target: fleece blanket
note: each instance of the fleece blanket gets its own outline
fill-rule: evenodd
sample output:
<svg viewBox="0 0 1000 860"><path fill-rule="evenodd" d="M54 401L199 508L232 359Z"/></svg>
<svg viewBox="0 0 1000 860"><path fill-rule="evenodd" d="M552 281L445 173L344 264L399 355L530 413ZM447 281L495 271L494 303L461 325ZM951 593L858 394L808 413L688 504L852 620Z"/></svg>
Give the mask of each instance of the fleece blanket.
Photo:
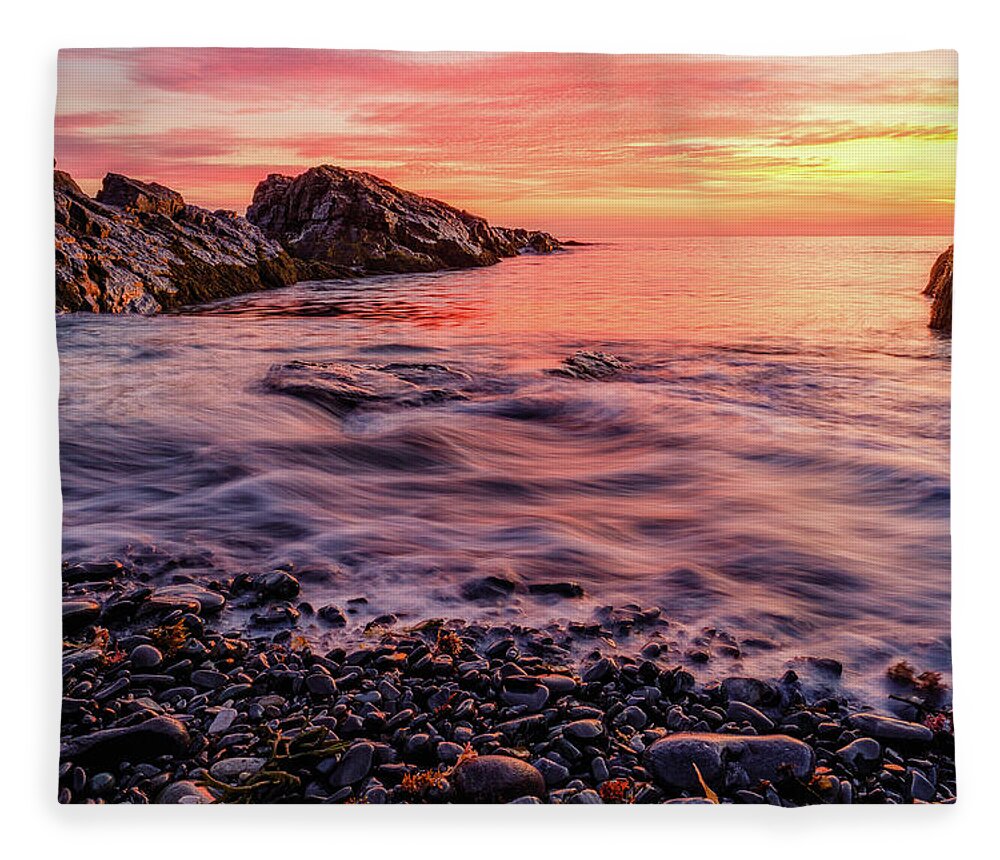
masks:
<svg viewBox="0 0 1000 860"><path fill-rule="evenodd" d="M948 803L956 799L949 624L949 393L957 75L954 52L827 57L624 56L158 48L62 51L55 128L55 304L61 374L63 700L58 795L61 803L306 803L875 804Z"/></svg>

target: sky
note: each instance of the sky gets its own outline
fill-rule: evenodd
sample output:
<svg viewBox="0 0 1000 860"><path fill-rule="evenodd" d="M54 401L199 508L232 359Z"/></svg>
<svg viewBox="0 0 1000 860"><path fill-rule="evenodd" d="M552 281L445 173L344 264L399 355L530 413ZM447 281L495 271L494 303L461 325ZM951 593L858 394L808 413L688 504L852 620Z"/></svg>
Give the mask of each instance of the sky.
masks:
<svg viewBox="0 0 1000 860"><path fill-rule="evenodd" d="M58 164L92 194L107 171L168 185L197 205L245 211L257 183L270 173L296 174L323 162L371 172L403 188L435 197L504 225L550 230L558 235L951 235L957 116L957 54L949 51L845 57L775 58L666 55L415 53L258 49L77 49L60 51L54 149Z"/></svg>

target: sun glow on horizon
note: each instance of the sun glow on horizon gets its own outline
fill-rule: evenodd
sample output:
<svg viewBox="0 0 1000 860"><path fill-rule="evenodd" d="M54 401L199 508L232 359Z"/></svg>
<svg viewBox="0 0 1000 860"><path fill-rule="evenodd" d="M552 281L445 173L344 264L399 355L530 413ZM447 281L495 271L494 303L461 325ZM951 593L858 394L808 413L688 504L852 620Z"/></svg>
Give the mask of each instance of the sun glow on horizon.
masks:
<svg viewBox="0 0 1000 860"><path fill-rule="evenodd" d="M56 138L57 163L91 193L107 171L120 172L172 186L194 204L244 211L258 182L272 172L295 174L321 162L369 171L412 191L436 197L502 224L590 234L796 234L949 235L952 226L957 108L957 56L951 51L854 57L776 58L626 55L405 53L348 51L200 49L68 50L60 54Z"/></svg>

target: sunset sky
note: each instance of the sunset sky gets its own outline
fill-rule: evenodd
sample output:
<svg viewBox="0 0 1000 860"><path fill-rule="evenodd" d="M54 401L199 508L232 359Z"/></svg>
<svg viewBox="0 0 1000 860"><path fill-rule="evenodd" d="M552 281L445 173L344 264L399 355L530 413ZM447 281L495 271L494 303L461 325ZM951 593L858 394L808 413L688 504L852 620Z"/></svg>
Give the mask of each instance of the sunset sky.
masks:
<svg viewBox="0 0 1000 860"><path fill-rule="evenodd" d="M706 234L951 235L957 107L957 55L951 52L820 58L754 58L545 54L421 54L282 50L146 49L142 50L71 50L60 52L55 154L59 165L92 193L109 170L171 186L195 204L245 211L257 182L272 172L295 174L321 162L369 171L408 189L444 200L502 224L547 229L563 235Z"/></svg>

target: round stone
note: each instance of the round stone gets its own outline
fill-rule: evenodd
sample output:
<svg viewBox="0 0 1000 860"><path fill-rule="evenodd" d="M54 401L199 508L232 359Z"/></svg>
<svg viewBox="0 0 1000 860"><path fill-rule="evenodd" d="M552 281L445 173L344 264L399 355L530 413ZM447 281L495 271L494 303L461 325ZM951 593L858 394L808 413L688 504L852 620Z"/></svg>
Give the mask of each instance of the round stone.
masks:
<svg viewBox="0 0 1000 860"><path fill-rule="evenodd" d="M136 647L130 652L129 659L134 669L150 669L158 667L161 663L163 659L162 654L155 646L148 644L141 644Z"/></svg>
<svg viewBox="0 0 1000 860"><path fill-rule="evenodd" d="M185 779L165 786L156 798L156 804L210 804L215 802L215 798L205 787Z"/></svg>
<svg viewBox="0 0 1000 860"><path fill-rule="evenodd" d="M306 676L305 683L307 690L314 695L321 696L331 696L336 694L337 690L336 684L334 680L330 675L322 673L317 673Z"/></svg>
<svg viewBox="0 0 1000 860"><path fill-rule="evenodd" d="M544 685L553 697L557 697L573 693L577 686L576 681L571 677L567 675L546 674L546 675L536 676L535 680Z"/></svg>
<svg viewBox="0 0 1000 860"><path fill-rule="evenodd" d="M506 756L486 755L470 759L456 767L452 777L452 782L460 798L467 802L480 803L504 803L527 797L543 798L545 794L545 781L538 769L526 762Z"/></svg>
<svg viewBox="0 0 1000 860"><path fill-rule="evenodd" d="M585 719L572 722L564 726L564 734L569 737L580 740L590 740L601 736L605 732L602 725L597 719Z"/></svg>
<svg viewBox="0 0 1000 860"><path fill-rule="evenodd" d="M277 570L262 574L255 578L253 582L255 588L258 592L281 599L289 599L298 595L300 590L299 580L285 571Z"/></svg>
<svg viewBox="0 0 1000 860"><path fill-rule="evenodd" d="M192 584L178 584L158 589L155 598L168 602L176 603L178 609L183 605L197 604L197 608L193 610L196 614L210 614L220 611L225 604L225 597L217 592Z"/></svg>
<svg viewBox="0 0 1000 860"><path fill-rule="evenodd" d="M94 600L86 599L64 600L62 614L64 628L77 629L97 620L101 613L101 604Z"/></svg>
<svg viewBox="0 0 1000 860"><path fill-rule="evenodd" d="M332 773L329 780L331 787L336 788L352 785L365 777L371 768L374 752L374 746L370 743L362 742L354 745L348 750Z"/></svg>
<svg viewBox="0 0 1000 860"><path fill-rule="evenodd" d="M843 761L854 764L859 760L870 762L877 761L881 755L881 748L878 742L871 738L860 738L848 744L836 752Z"/></svg>
<svg viewBox="0 0 1000 860"><path fill-rule="evenodd" d="M549 698L549 689L543 684L538 683L535 679L527 676L518 676L514 675L505 679L500 698L507 704L513 706L525 706L530 710L536 711L543 709Z"/></svg>
<svg viewBox="0 0 1000 860"><path fill-rule="evenodd" d="M217 761L210 767L209 772L211 776L223 782L235 784L242 775L253 775L262 769L266 763L265 758L253 757L234 757Z"/></svg>
<svg viewBox="0 0 1000 860"><path fill-rule="evenodd" d="M658 740L649 747L645 755L646 768L660 785L674 790L701 791L701 783L698 775L714 788L748 788L762 780L777 781L786 773L803 780L812 774L814 763L813 751L807 744L785 735L751 736L698 733L681 733Z"/></svg>
<svg viewBox="0 0 1000 860"><path fill-rule="evenodd" d="M934 737L932 730L923 725L889 717L868 713L856 713L847 718L847 724L869 737L888 742L919 743L930 743Z"/></svg>

